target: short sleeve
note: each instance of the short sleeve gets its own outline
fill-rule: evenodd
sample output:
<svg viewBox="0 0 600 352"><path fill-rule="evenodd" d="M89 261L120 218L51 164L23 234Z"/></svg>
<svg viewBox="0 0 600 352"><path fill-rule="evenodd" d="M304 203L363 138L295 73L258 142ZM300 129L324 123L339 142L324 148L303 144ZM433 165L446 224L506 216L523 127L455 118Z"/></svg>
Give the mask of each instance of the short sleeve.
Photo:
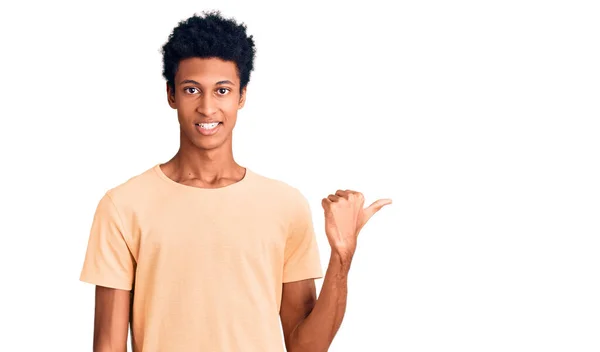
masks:
<svg viewBox="0 0 600 352"><path fill-rule="evenodd" d="M283 283L313 278L317 279L323 277L319 252L310 208L307 199L301 194L292 216L290 228L285 248L283 278Z"/></svg>
<svg viewBox="0 0 600 352"><path fill-rule="evenodd" d="M101 286L126 290L132 290L135 268L135 261L126 242L123 223L118 211L108 191L98 203L93 219L83 266L80 276L81 281Z"/></svg>

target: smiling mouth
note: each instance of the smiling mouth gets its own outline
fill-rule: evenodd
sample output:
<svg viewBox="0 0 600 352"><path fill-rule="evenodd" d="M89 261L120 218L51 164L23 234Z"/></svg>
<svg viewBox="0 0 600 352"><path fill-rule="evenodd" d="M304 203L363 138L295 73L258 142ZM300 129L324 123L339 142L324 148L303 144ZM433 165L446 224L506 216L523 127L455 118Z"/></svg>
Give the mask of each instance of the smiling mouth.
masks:
<svg viewBox="0 0 600 352"><path fill-rule="evenodd" d="M217 134L221 128L222 122L213 122L209 123L196 123L195 126L196 130L202 135L205 136L211 136Z"/></svg>
<svg viewBox="0 0 600 352"><path fill-rule="evenodd" d="M222 123L223 122L214 122L212 123L199 123L195 124L196 126L200 128L208 131L212 130Z"/></svg>

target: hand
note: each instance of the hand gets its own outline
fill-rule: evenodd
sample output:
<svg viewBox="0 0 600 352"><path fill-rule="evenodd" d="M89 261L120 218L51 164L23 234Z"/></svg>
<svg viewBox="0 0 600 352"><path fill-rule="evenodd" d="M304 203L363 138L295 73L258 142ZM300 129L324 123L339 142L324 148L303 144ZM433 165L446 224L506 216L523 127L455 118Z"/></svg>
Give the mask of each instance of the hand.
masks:
<svg viewBox="0 0 600 352"><path fill-rule="evenodd" d="M371 217L384 206L392 203L392 199L381 199L374 202L368 207L363 209L364 203L364 196L359 192L348 190L338 190L334 195L330 195L322 200L322 204L325 214L325 230L330 244L333 251L344 258L351 258L356 250L357 238L360 231Z"/></svg>

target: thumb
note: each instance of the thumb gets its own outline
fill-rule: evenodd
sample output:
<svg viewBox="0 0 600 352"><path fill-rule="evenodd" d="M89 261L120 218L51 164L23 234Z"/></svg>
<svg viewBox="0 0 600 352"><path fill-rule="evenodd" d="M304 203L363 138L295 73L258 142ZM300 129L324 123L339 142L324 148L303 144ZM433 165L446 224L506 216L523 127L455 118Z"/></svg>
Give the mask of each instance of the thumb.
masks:
<svg viewBox="0 0 600 352"><path fill-rule="evenodd" d="M392 203L392 199L379 199L364 209L364 215L363 226L373 215L384 207L384 206Z"/></svg>

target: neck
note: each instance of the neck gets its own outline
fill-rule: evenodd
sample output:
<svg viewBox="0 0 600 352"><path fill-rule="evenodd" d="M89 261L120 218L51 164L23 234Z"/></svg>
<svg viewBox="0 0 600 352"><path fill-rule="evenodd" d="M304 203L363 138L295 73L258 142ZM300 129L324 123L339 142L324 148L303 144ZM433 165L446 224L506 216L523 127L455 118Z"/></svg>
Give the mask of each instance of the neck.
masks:
<svg viewBox="0 0 600 352"><path fill-rule="evenodd" d="M182 138L178 152L173 157L173 158L163 165L164 171L178 181L194 180L198 180L203 183L210 184L235 181L243 177L245 170L234 159L233 155L231 138L217 148L208 150L199 148L186 139Z"/></svg>

